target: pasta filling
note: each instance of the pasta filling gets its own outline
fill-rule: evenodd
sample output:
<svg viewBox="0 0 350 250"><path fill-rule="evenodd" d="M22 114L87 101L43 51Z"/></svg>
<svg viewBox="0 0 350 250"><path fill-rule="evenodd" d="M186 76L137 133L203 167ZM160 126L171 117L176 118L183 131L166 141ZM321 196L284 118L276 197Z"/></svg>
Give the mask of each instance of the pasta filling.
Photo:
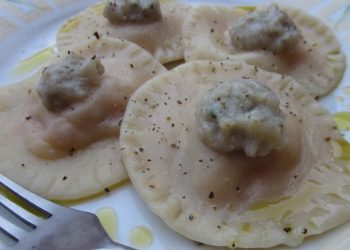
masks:
<svg viewBox="0 0 350 250"><path fill-rule="evenodd" d="M156 21L161 19L161 15L160 4L158 0L108 0L106 3L103 14L109 21L118 23L125 22L139 22L137 23L148 22Z"/></svg>
<svg viewBox="0 0 350 250"><path fill-rule="evenodd" d="M296 46L301 36L295 25L286 13L280 10L276 4L271 4L266 10L260 11L255 11L244 16L238 19L229 30L230 37L233 45L241 49L250 50L261 49L276 52L287 52L293 50Z"/></svg>
<svg viewBox="0 0 350 250"><path fill-rule="evenodd" d="M273 150L279 150L285 145L286 141L284 130L286 118L279 106L279 100L275 93L268 88L263 86L256 81L244 79L220 82L212 89L203 94L197 104L196 113L197 132L203 142L209 147L217 151L227 153L235 151L243 151L249 157L265 156Z"/></svg>

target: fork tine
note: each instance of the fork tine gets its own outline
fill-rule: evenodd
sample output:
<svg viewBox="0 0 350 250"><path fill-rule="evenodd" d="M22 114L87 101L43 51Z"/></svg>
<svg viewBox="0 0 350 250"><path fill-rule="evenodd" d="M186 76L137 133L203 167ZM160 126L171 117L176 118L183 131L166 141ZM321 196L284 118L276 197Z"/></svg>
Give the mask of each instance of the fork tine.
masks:
<svg viewBox="0 0 350 250"><path fill-rule="evenodd" d="M29 226L34 229L36 228L36 223L39 219L39 218L16 204L3 196L4 195L0 195L0 205L3 207L17 218Z"/></svg>
<svg viewBox="0 0 350 250"><path fill-rule="evenodd" d="M16 241L18 241L20 236L24 237L23 236L23 235L29 233L27 232L21 228L16 226L1 216L0 217L0 230L6 234L9 237Z"/></svg>
<svg viewBox="0 0 350 250"><path fill-rule="evenodd" d="M10 192L15 195L19 198L24 201L29 205L42 213L44 216L49 217L52 215L52 210L57 209L61 208L61 207L45 199L44 199L37 195L23 188L6 177L4 175L0 174L0 184L1 184Z"/></svg>

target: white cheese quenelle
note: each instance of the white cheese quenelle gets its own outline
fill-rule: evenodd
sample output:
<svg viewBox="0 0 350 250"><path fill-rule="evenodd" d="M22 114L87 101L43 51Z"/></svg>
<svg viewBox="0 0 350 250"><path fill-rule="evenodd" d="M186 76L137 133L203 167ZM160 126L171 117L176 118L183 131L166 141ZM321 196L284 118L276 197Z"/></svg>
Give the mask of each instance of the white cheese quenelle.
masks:
<svg viewBox="0 0 350 250"><path fill-rule="evenodd" d="M275 5L247 8L242 7L202 6L195 9L186 20L184 26L184 40L185 58L186 62L197 60L244 60L249 64L257 66L265 70L291 76L299 82L315 97L323 97L336 87L342 78L346 66L345 57L341 50L340 45L331 29L319 19L309 15L303 11L292 7L279 7Z"/></svg>
<svg viewBox="0 0 350 250"><path fill-rule="evenodd" d="M33 192L50 199L61 200L70 200L84 197L108 190L109 187L127 179L127 174L120 161L119 146L119 131L125 108L131 94L147 80L166 70L152 55L135 44L117 39L102 38L98 40L88 42L72 49L66 54L58 56L43 72L21 82L4 87L0 89L0 120L3 125L0 134L0 172Z"/></svg>
<svg viewBox="0 0 350 250"><path fill-rule="evenodd" d="M148 51L156 57L160 62L165 63L178 60L183 58L182 33L183 24L186 17L190 12L191 6L185 4L174 0L151 0L140 0L136 1L130 0L111 0L96 4L79 13L65 22L57 35L57 46L59 50L73 46L83 40L92 39L96 36L108 36L121 39L125 39L135 43ZM157 10L161 11L158 14Z"/></svg>
<svg viewBox="0 0 350 250"><path fill-rule="evenodd" d="M342 138L331 116L301 85L292 78L268 72L242 62L224 61L197 61L184 64L148 81L133 94L127 106L121 128L120 143L122 159L131 180L138 193L153 212L159 216L170 228L189 238L209 245L247 248L270 247L282 244L293 246L300 244L306 236L322 233L350 219L350 173L347 163L333 156L332 145Z"/></svg>

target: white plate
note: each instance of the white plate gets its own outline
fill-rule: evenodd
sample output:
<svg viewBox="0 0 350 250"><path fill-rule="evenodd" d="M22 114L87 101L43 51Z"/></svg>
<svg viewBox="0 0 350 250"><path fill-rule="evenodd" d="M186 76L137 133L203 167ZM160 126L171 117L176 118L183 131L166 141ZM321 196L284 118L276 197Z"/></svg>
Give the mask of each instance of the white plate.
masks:
<svg viewBox="0 0 350 250"><path fill-rule="evenodd" d="M96 1L90 0L79 1L67 0L0 0L0 85L9 84L26 76L12 73L18 63L43 49L54 45L56 32L66 18ZM129 233L134 227L145 226L152 231L154 238L153 243L146 249L189 249L224 249L205 246L198 246L193 242L177 234L171 230L157 217L153 215L136 193L131 184L127 184L109 193L72 206L76 208L94 213L101 208L113 208L118 218L118 228L117 237L122 243L129 244ZM350 14L350 5L347 0L300 0L286 1L280 0L275 2L282 2L289 5L300 6L311 14L320 17L332 27L342 44L342 49L350 59ZM350 221L334 230L306 240L298 249L309 250L350 249ZM350 73L348 68L339 87L328 96L320 101L332 114L339 111L350 111L350 92L346 87L350 85ZM259 1L255 0L217 1L205 1L187 0L186 2L196 5L206 3L237 5L254 5L269 2L271 0ZM290 249L287 247L279 247L273 249Z"/></svg>

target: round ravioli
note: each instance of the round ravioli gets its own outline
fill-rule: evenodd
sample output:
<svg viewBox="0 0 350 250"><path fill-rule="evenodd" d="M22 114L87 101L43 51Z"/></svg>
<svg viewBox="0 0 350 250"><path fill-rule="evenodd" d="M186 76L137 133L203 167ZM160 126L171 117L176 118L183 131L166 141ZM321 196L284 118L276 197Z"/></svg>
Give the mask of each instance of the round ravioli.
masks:
<svg viewBox="0 0 350 250"><path fill-rule="evenodd" d="M288 75L293 77L299 82L315 97L321 97L325 95L335 88L342 78L346 66L345 57L340 50L340 45L336 38L330 29L320 20L307 14L301 10L290 7L284 7L280 10L286 13L295 25L301 36L293 51L286 53L276 53L264 48L260 49L242 49L234 45L231 39L230 30L236 22L247 15L256 11L264 11L268 7L252 8L236 8L209 6L201 6L194 10L186 20L184 27L184 35L185 61L192 61L201 59L212 60L243 60L252 65L258 66L265 70ZM273 37L281 31L270 31L270 36ZM273 18L271 22L277 22ZM257 26L251 26L253 30Z"/></svg>
<svg viewBox="0 0 350 250"><path fill-rule="evenodd" d="M38 95L37 86L40 81L40 73L25 81L0 88L0 120L2 124L0 135L0 172L30 190L49 199L62 200L70 200L84 197L107 190L112 185L128 178L126 171L120 162L119 145L119 128L127 102L131 94L145 81L166 70L153 56L138 46L129 42L115 39L100 39L72 48L69 53L82 56L92 60L99 60L104 67L104 73L101 79L101 83L94 93L86 99L75 103L64 110L58 112L46 109ZM64 56L60 55L54 63L60 62Z"/></svg>
<svg viewBox="0 0 350 250"><path fill-rule="evenodd" d="M143 23L137 22L114 23L110 21L102 15L105 3L99 3L92 6L66 21L60 30L57 35L57 46L59 50L73 46L86 39L93 39L97 36L98 37L108 36L116 38L128 40L137 44L151 53L160 62L165 63L178 60L183 58L182 34L182 30L185 17L189 14L191 7L182 3L172 0L168 1L164 0L160 4L162 16L161 19L151 22L147 22Z"/></svg>
<svg viewBox="0 0 350 250"><path fill-rule="evenodd" d="M350 216L350 172L345 163L333 156L331 144L341 138L331 117L294 79L257 69L242 62L224 61L220 62L206 61L198 61L185 64L150 80L136 91L128 104L121 129L120 142L122 161L136 190L152 211L163 219L166 224L177 232L193 240L216 246L241 247L270 247L280 244L296 246L307 236L321 233L346 221ZM278 96L280 107L286 117L286 135L288 143L280 150L271 152L268 156L251 158L239 152L231 153L219 153L207 146L198 136L196 117L196 107L200 97L220 81L243 80L255 80L269 88Z"/></svg>

